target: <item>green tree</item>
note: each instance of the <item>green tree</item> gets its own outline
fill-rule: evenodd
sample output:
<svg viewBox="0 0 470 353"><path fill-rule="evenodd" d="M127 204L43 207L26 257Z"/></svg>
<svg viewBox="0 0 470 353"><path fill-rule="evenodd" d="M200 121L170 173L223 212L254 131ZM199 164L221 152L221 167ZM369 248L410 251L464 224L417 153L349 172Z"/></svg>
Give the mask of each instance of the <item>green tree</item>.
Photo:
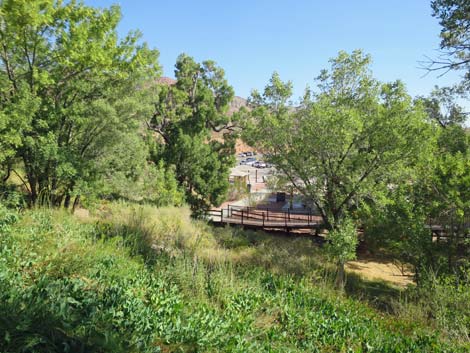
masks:
<svg viewBox="0 0 470 353"><path fill-rule="evenodd" d="M221 203L225 197L228 189L229 168L233 164L234 144L234 123L227 113L228 106L234 95L233 90L224 77L224 71L212 61L205 61L201 64L195 62L193 58L183 54L177 59L175 74L177 82L173 85L160 85L154 114L147 124L150 129L156 133L161 142L161 147L154 156L156 163L162 158L167 165L173 165L178 183L185 191L187 201L191 206L193 210L199 212L213 205ZM215 139L212 133L222 133L223 139Z"/></svg>
<svg viewBox="0 0 470 353"><path fill-rule="evenodd" d="M397 258L414 266L418 283L425 283L422 273L445 273L456 270L462 257L458 252L462 237L467 230L464 225L465 217L469 214L470 208L469 182L470 178L469 169L470 164L468 136L464 128L465 117L461 108L455 102L451 90L446 88L434 91L429 98L421 99L428 114L428 122L435 126L434 130L436 145L433 155L423 163L417 165L409 175L408 182L399 184L388 192L385 203L375 205L369 209L363 209L365 222L365 234L368 244L383 247ZM445 242L436 243L429 228L430 224L444 230L447 237Z"/></svg>
<svg viewBox="0 0 470 353"><path fill-rule="evenodd" d="M27 89L20 90L15 94L7 94L8 90L4 90L0 89L2 96L2 108L0 111L0 186L8 180L11 174L17 149L22 145L22 138L25 132L29 130L31 120L33 115L37 109L38 105L38 100L30 94Z"/></svg>
<svg viewBox="0 0 470 353"><path fill-rule="evenodd" d="M444 228L447 237L446 242L439 245L439 249L444 251L446 259L444 267L443 261L437 261L433 266L442 272L443 268L454 273L462 256L458 254L458 248L461 244L462 238L466 233L465 219L470 213L470 199L469 188L470 176L469 172L470 160L470 148L468 135L465 129L466 114L463 110L455 101L455 91L450 89L443 89L432 92L431 99L424 102L429 109L429 102L434 109L427 110L431 118L437 120L442 128L438 133L438 149L428 174L421 182L426 196L421 198L420 204L428 207L430 216L434 219L434 223Z"/></svg>
<svg viewBox="0 0 470 353"><path fill-rule="evenodd" d="M461 256L458 255L458 246L462 244L463 236L468 235L468 225L465 224L465 219L470 213L470 157L468 153L459 152L453 153L444 153L437 159L435 171L433 173L431 194L433 203L431 210L435 223L440 225L444 228L447 238L445 244L440 245L446 252L447 270L454 271L458 266L458 260Z"/></svg>
<svg viewBox="0 0 470 353"><path fill-rule="evenodd" d="M346 262L356 258L356 250L358 242L356 226L352 220L348 218L344 218L341 224L338 224L336 228L329 233L327 238L328 240L326 247L327 252L337 264L338 270L336 282L336 286L342 289L344 288L345 280L345 273L344 266Z"/></svg>
<svg viewBox="0 0 470 353"><path fill-rule="evenodd" d="M133 202L144 202L159 206L176 205L181 206L184 202L184 194L177 184L173 167L166 167L162 161L157 164L150 161L149 143L138 134L133 132L122 134L119 139L119 143L108 146L102 155L97 159L96 168L101 177L95 182L89 185L82 182L77 186L82 194L103 199L123 199Z"/></svg>
<svg viewBox="0 0 470 353"><path fill-rule="evenodd" d="M139 100L143 80L153 79L159 72L157 61L158 53L138 43L140 34L132 33L122 39L118 38L116 29L120 19L120 9L115 6L108 9L97 9L76 1L32 0L5 0L0 3L0 94L4 99L0 102L8 130L17 115L21 115L21 127L12 143L4 137L13 135L0 133L1 144L12 146L16 154L8 153L7 164L11 167L13 157L20 162L26 176L25 183L30 194L31 203L35 203L40 193L47 193L54 204L68 206L72 197L77 194L77 186L81 183L89 184L100 178L96 162L111 145L119 143L119 138L123 133L138 129L150 106ZM19 108L8 108L14 103ZM0 129L5 129L2 123Z"/></svg>
<svg viewBox="0 0 470 353"><path fill-rule="evenodd" d="M361 217L364 227L364 237L370 251L380 250L401 263L412 265L416 283L423 284L423 274L439 270L440 265L438 258L438 248L432 238L431 231L428 227L432 208L433 198L429 187L433 169L430 165L420 170L422 176L420 179L418 171L410 180L411 182L397 184L387 195L382 202L361 209Z"/></svg>
<svg viewBox="0 0 470 353"><path fill-rule="evenodd" d="M467 114L461 106L456 101L457 96L454 88L446 87L437 87L437 85L428 98L421 98L425 106L425 108L431 120L437 122L441 127L446 128L450 126L460 126L466 122Z"/></svg>
<svg viewBox="0 0 470 353"><path fill-rule="evenodd" d="M444 70L444 73L450 70L462 70L464 73L462 88L468 90L470 87L470 3L466 0L433 0L431 3L434 17L438 18L442 27L440 35L441 39L440 47L443 52L439 58L430 62L428 70Z"/></svg>
<svg viewBox="0 0 470 353"><path fill-rule="evenodd" d="M325 228L336 233L347 215L353 215L363 202L373 202L384 197L393 185L407 180L405 171L414 164L419 157L429 151L431 138L430 128L421 103L414 103L401 82L383 84L374 79L369 71L370 57L363 55L361 51L354 51L351 55L341 51L336 58L331 60L332 69L323 71L318 79L318 92L307 91L300 105L296 108L287 104L291 94L290 84L281 82L278 76L274 75L262 95L255 92L253 102L254 107L245 129L245 139L265 153L269 162L288 178L297 191L316 207L322 217Z"/></svg>

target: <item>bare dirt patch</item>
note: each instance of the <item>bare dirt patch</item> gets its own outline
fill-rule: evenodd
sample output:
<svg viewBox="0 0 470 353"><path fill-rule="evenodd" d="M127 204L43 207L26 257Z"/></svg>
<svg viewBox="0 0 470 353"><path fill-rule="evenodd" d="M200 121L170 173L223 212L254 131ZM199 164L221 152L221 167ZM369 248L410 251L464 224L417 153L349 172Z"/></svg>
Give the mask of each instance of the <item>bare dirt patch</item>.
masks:
<svg viewBox="0 0 470 353"><path fill-rule="evenodd" d="M348 262L346 266L347 271L358 274L365 279L373 281L378 280L385 281L393 285L400 287L405 287L414 284L413 277L413 273L408 266L395 263L391 261L385 261L380 259L368 258L360 258L356 260Z"/></svg>
<svg viewBox="0 0 470 353"><path fill-rule="evenodd" d="M74 214L77 218L83 221L87 220L90 218L90 214L89 210L82 208L77 208L76 210L75 208Z"/></svg>

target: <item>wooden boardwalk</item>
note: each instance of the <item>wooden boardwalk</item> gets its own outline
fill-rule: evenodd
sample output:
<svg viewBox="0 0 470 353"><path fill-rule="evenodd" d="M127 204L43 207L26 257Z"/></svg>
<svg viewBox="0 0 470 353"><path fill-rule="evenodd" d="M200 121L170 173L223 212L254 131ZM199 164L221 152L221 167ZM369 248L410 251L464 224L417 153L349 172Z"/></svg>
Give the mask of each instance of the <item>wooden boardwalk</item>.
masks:
<svg viewBox="0 0 470 353"><path fill-rule="evenodd" d="M322 225L321 217L314 214L310 211L296 212L288 210L287 212L281 211L272 211L267 208L263 209L252 207L244 207L230 205L223 209L213 209L208 212L208 219L215 224L238 225L251 228L260 229L284 229L288 231L294 229L319 229Z"/></svg>
<svg viewBox="0 0 470 353"><path fill-rule="evenodd" d="M269 205L260 205L256 207L252 207L229 205L221 209L212 209L207 212L207 219L216 225L237 225L252 229L279 230L284 230L288 232L291 230L300 229L306 230L311 229L320 230L323 226L322 218L308 209L293 211L289 210L286 212L274 207L269 207ZM429 219L426 228L428 228L434 241L446 241L450 238L449 235L456 231L456 233L452 238L460 242L470 239L470 217L466 217L462 222L450 222L448 218L436 219Z"/></svg>

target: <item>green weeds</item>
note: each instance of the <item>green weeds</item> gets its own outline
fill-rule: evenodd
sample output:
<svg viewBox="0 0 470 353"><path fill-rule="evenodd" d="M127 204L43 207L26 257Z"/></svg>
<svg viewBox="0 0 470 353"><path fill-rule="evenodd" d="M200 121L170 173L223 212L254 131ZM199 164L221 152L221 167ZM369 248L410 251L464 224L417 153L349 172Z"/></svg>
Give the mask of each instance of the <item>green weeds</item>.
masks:
<svg viewBox="0 0 470 353"><path fill-rule="evenodd" d="M424 325L411 325L390 315L379 314L359 301L345 298L321 280L320 264L312 256L315 247L306 239L289 240L227 229L212 230L202 223L193 222L186 213L176 209L135 209L114 206L113 210L102 210L98 217L82 224L65 212L46 210L29 211L20 216L0 210L0 352L306 352L452 352L465 351L465 346L450 346Z"/></svg>

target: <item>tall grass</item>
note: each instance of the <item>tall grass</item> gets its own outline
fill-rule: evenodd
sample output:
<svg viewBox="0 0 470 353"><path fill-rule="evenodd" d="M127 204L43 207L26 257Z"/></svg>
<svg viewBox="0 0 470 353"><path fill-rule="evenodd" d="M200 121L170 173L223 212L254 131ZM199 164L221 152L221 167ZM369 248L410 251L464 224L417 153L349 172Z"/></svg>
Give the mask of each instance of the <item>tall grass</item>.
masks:
<svg viewBox="0 0 470 353"><path fill-rule="evenodd" d="M113 204L99 210L86 221L79 221L67 213L48 209L29 211L21 215L0 212L0 308L0 351L11 352L324 352L465 352L466 346L450 346L424 325L411 325L405 320L377 313L356 300L347 299L332 290L324 279L324 259L316 246L308 238L289 239L226 228L212 229L208 225L190 219L188 210L172 208L159 209Z"/></svg>
<svg viewBox="0 0 470 353"><path fill-rule="evenodd" d="M394 301L393 305L394 313L397 317L403 320L425 323L430 323L445 334L450 341L470 344L470 272L467 272L466 277L458 276L453 276L439 277L431 271L426 272L427 279L422 286L410 289L401 296L399 300Z"/></svg>

